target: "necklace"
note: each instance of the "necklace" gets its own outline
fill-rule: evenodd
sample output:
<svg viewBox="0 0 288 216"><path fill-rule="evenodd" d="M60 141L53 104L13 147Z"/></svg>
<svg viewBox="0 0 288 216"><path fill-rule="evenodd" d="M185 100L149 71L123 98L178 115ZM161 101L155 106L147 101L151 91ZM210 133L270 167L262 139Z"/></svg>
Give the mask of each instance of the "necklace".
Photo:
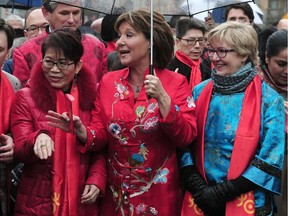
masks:
<svg viewBox="0 0 288 216"><path fill-rule="evenodd" d="M129 83L137 88L135 89L136 93L139 93L141 88L142 84L138 85L128 80L127 79L128 83Z"/></svg>

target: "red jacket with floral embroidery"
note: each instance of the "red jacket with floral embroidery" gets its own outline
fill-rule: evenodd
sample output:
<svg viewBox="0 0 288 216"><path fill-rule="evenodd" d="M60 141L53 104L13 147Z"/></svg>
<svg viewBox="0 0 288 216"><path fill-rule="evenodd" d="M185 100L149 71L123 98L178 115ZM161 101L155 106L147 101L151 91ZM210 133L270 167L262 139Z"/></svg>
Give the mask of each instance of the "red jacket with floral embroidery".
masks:
<svg viewBox="0 0 288 216"><path fill-rule="evenodd" d="M166 70L156 70L156 73L166 91L171 99L171 103L170 112L165 119L161 118L157 101L153 99L148 100L143 86L138 96L135 100L133 92L127 81L129 69L127 68L122 70L108 73L102 79L98 88L95 105L97 109L92 112L93 118L89 127L87 127L89 137L85 147L82 147L86 150L98 150L103 147L108 139L108 154L107 171L109 188L106 195L103 200L100 210L100 215L156 215L175 216L180 215L182 200L182 196L179 182L178 165L176 153L176 147L184 147L190 144L196 135L195 106L186 78L179 74ZM147 69L144 76L149 73Z"/></svg>

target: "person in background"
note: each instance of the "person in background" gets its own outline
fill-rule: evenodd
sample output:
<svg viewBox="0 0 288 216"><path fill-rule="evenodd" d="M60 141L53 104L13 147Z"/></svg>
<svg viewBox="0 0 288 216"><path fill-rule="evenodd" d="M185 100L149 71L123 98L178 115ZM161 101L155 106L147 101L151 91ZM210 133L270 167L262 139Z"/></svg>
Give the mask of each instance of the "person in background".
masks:
<svg viewBox="0 0 288 216"><path fill-rule="evenodd" d="M209 61L209 59L201 59L206 43L206 39L205 34L206 29L205 24L201 21L192 17L191 19L181 19L177 22L176 27L176 39L175 39L177 50L174 58L172 59L167 68L173 71L178 70L178 74L179 73L185 76L189 84L191 92L195 86L201 82L211 77L211 68L206 61Z"/></svg>
<svg viewBox="0 0 288 216"><path fill-rule="evenodd" d="M116 21L119 16L119 14L113 15L114 14L110 15L106 15L102 18L100 18L96 20L91 24L91 28L95 30L99 35L100 33L101 38L105 43L106 46L106 50L108 54L115 51L116 47L116 41L118 37L118 35L116 31L114 29L114 25Z"/></svg>
<svg viewBox="0 0 288 216"><path fill-rule="evenodd" d="M261 65L265 65L265 61L266 49L267 41L270 35L271 36L275 31L276 33L277 29L275 26L271 26L267 28L266 28L259 33L258 38L258 49L259 63L260 67Z"/></svg>
<svg viewBox="0 0 288 216"><path fill-rule="evenodd" d="M191 155L187 152L183 154L181 174L182 181L187 191L183 204L182 215L191 215L211 215L215 216L234 215L273 215L273 194L280 194L281 184L281 178L284 156L285 134L285 118L283 98L257 75L257 34L252 26L236 22L226 22L216 27L209 32L208 39L211 47L210 51L210 58L215 67L212 71L211 80L206 80L195 87L193 93L195 99L198 135L191 147Z"/></svg>
<svg viewBox="0 0 288 216"><path fill-rule="evenodd" d="M16 161L24 163L24 167L17 195L15 209L15 216L26 215L66 215L95 216L99 214L98 197L105 195L106 171L105 158L103 153L82 153L78 151L79 142L74 134L73 130L62 131L49 126L45 117L50 109L59 112L68 111L80 116L84 124L89 124L91 117L91 111L96 95L97 84L96 74L91 71L83 63L81 59L84 51L80 35L75 31L67 29L63 30L56 30L48 35L41 46L42 58L33 68L28 85L17 92L15 101L11 113L11 129L15 142L14 152Z"/></svg>
<svg viewBox="0 0 288 216"><path fill-rule="evenodd" d="M45 32L45 28L48 27L48 23L44 17L40 8L33 8L29 10L28 10L25 16L24 27L24 33L25 37L19 37L14 40L13 45L9 53L8 59L5 62L2 69L7 72L11 74L12 74L14 70L13 63L13 59L12 57L14 48L18 47L19 46L27 40L35 37L44 33Z"/></svg>
<svg viewBox="0 0 288 216"><path fill-rule="evenodd" d="M48 22L43 15L41 8L33 8L29 10L28 10L25 16L25 18L24 33L26 38L29 39L33 38L44 33L49 24Z"/></svg>
<svg viewBox="0 0 288 216"><path fill-rule="evenodd" d="M6 24L10 25L14 30L15 32L15 38L22 37L24 36L24 21L20 16L13 14L8 16L5 19Z"/></svg>
<svg viewBox="0 0 288 216"><path fill-rule="evenodd" d="M205 25L207 30L209 31L215 27L216 25L216 24L211 12L208 12L208 13L207 17L203 18L205 19Z"/></svg>
<svg viewBox="0 0 288 216"><path fill-rule="evenodd" d="M88 17L88 21L87 21L83 24L84 26L91 27L91 25L97 18L98 20L99 14L95 13L91 14L89 14Z"/></svg>
<svg viewBox="0 0 288 216"><path fill-rule="evenodd" d="M243 3L241 4L237 4L231 5L226 7L225 16L225 20L228 21L236 21L248 24L253 25L254 21L254 17L253 10L249 4L247 3Z"/></svg>
<svg viewBox="0 0 288 216"><path fill-rule="evenodd" d="M183 198L179 182L179 173L176 152L176 148L189 145L197 134L194 113L194 105L186 78L165 68L173 56L174 40L171 30L161 13L153 12L154 30L153 48L150 43L150 11L144 10L139 10L121 14L114 25L119 36L116 45L121 61L127 68L114 72L107 73L102 79L97 90L97 96L95 102L95 108L92 112L92 120L90 125L81 124L82 119L77 116L72 117L77 138L82 141L82 151L98 151L107 145L108 150L107 169L108 186L106 194L101 203L100 215L156 215L175 216L180 214L182 200ZM66 130L68 117L66 113L49 112L49 125ZM151 49L154 53L154 75L149 74L149 55Z"/></svg>
<svg viewBox="0 0 288 216"><path fill-rule="evenodd" d="M278 30L285 29L287 30L288 28L288 19L281 19L277 22L276 27Z"/></svg>
<svg viewBox="0 0 288 216"><path fill-rule="evenodd" d="M11 163L13 162L14 156L14 143L12 137L10 133L10 114L11 108L15 98L15 91L19 90L21 86L19 80L14 76L3 71L0 71L0 135L0 216L7 216L11 214L11 210L8 205L9 201L9 197L8 193L10 189L9 176ZM14 38L14 33L13 28L9 25L7 25L3 19L0 19L0 63L1 68L9 52L9 50L12 46Z"/></svg>
<svg viewBox="0 0 288 216"><path fill-rule="evenodd" d="M68 5L57 2L52 2L49 0L45 0L43 3L42 12L45 18L49 24L48 32L46 31L40 36L31 39L19 47L15 48L13 53L14 69L13 74L18 77L24 87L30 76L30 72L35 64L41 60L41 45L50 32L52 32L57 29L66 28L76 31L81 32L77 29L82 25L81 14L81 9L78 7ZM84 53L82 59L84 64L93 71L96 75L96 81L99 82L102 77L107 71L107 55L104 44L96 38L92 37L82 34L82 43L84 47Z"/></svg>
<svg viewBox="0 0 288 216"><path fill-rule="evenodd" d="M13 44L11 48L10 49L9 53L2 67L2 70L10 74L13 74L13 61L12 57L14 49L22 44L26 41L27 41L27 38L25 37L18 37L13 40Z"/></svg>
<svg viewBox="0 0 288 216"><path fill-rule="evenodd" d="M286 116L286 137L288 130L288 104L287 100L288 90L288 64L287 66L288 59L288 48L287 46L288 30L282 30L276 31L268 37L265 50L264 55L261 59L262 64L260 66L259 74L262 80L263 80L283 97L284 101ZM286 140L285 151L285 157L282 178L281 196L275 196L276 203L277 209L277 215L287 215L287 142Z"/></svg>

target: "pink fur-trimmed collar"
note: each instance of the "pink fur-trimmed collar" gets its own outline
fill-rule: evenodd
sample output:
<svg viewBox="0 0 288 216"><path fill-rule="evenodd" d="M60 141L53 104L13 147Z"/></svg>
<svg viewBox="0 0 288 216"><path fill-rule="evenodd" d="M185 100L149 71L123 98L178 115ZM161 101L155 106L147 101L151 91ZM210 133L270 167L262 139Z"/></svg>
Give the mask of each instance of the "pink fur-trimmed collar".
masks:
<svg viewBox="0 0 288 216"><path fill-rule="evenodd" d="M55 88L51 87L49 83L45 77L42 68L40 61L33 68L31 72L31 76L26 86L31 88L31 95L32 99L36 102L38 108L44 111L52 110L56 110L56 93ZM79 97L80 109L84 111L91 110L93 106L94 101L96 97L96 92L97 86L96 77L95 73L91 72L83 63L83 66L77 77L77 83L79 90Z"/></svg>

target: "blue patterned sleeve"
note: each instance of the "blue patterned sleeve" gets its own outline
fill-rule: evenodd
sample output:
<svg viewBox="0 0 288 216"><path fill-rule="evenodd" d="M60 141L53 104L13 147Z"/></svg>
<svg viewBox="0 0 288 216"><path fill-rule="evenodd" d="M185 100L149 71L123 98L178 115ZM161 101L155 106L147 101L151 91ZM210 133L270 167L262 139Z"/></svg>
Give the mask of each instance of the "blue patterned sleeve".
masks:
<svg viewBox="0 0 288 216"><path fill-rule="evenodd" d="M262 95L261 118L260 141L255 157L250 164L250 165L243 174L243 176L258 185L268 190L277 194L280 194L281 182L281 175L283 164L284 159L285 137L285 120L284 101L282 97L271 88L264 83L262 85Z"/></svg>

